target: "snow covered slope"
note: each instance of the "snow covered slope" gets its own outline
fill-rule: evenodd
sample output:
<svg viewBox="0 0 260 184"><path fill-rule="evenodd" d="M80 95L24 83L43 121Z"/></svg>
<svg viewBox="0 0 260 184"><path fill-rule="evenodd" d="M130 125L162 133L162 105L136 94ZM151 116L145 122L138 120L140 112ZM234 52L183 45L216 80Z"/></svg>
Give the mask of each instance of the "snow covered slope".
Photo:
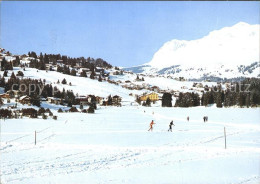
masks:
<svg viewBox="0 0 260 184"><path fill-rule="evenodd" d="M24 73L24 78L39 79L45 79L47 84L52 84L52 86L57 86L58 89L63 90L63 88L66 90L72 90L75 94L82 95L90 95L88 94L96 95L102 97L106 97L110 95L118 95L122 97L124 101L134 101L134 97L130 96L129 97L129 93L141 94L143 91L131 90L131 91L120 86L112 84L110 84L107 82L99 82L96 80L91 80L93 79L83 77L67 75L54 71L49 71L47 72L42 70L38 70L33 68L26 68L26 70L22 72ZM71 87L70 85L57 84L57 80L61 81L65 78L67 81L67 83L71 82L72 83ZM18 67L14 67L14 72L15 74L22 69ZM11 72L9 72L9 77L11 74ZM4 72L0 72L0 76L2 73Z"/></svg>
<svg viewBox="0 0 260 184"><path fill-rule="evenodd" d="M241 22L231 27L227 27L211 32L206 36L200 39L187 41L185 40L173 40L166 43L155 53L151 61L143 65L126 69L139 73L154 73L172 75L178 77L182 77L191 79L196 78L201 78L205 76L211 76L223 78L248 77L259 77L259 71L260 67L259 60L259 25L251 25Z"/></svg>
<svg viewBox="0 0 260 184"><path fill-rule="evenodd" d="M13 71L9 71L6 79L7 81L14 71L15 76L21 70L24 74L24 78L38 79L45 80L47 84L52 84L53 88L55 86L61 91L64 89L73 91L75 95L88 95L92 94L101 97L107 97L110 95L119 95L122 99L122 105L129 105L134 103L136 99L135 95L141 95L144 93L149 93L154 91L150 88L155 86L162 90L168 91L191 92L195 92L201 94L202 88L193 86L194 82L190 81L179 81L171 79L171 78L147 76L144 77L144 81L136 81L137 74L124 73L123 75L115 75L111 74L109 78L111 81L118 82L118 84L113 84L106 81L101 82L84 77L74 76L68 75L54 71L48 71L38 70L34 68L26 68L25 71L19 67L14 67ZM127 85L131 86L133 85L140 86L145 86L148 88L136 89L138 88L128 89L123 86ZM210 87L218 84L215 82L203 82L203 86L207 85ZM66 85L59 83L58 85L57 80L62 81L65 77L67 83ZM156 106L161 105L161 101L152 105ZM4 92L4 88L0 89L0 94ZM3 76L4 71L0 71L0 76ZM175 97L173 97L173 105L175 102ZM158 92L160 97L163 93ZM130 83L126 83L126 81L130 81ZM72 85L68 85L71 81Z"/></svg>

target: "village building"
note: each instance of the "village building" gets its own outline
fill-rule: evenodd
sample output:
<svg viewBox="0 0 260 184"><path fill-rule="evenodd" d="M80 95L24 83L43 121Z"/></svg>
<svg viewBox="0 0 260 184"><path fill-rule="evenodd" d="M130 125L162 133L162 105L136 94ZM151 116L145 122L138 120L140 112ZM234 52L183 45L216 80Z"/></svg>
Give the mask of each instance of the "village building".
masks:
<svg viewBox="0 0 260 184"><path fill-rule="evenodd" d="M53 97L47 97L48 104L49 103L59 105L62 103L62 99Z"/></svg>
<svg viewBox="0 0 260 184"><path fill-rule="evenodd" d="M88 97L84 96L80 96L75 98L76 102L76 104L85 106L89 104Z"/></svg>
<svg viewBox="0 0 260 184"><path fill-rule="evenodd" d="M159 92L160 90L161 89L157 86L152 86L151 89L152 91Z"/></svg>
<svg viewBox="0 0 260 184"><path fill-rule="evenodd" d="M7 99L10 99L10 95L7 93L3 93L5 94L0 94L0 98L5 99L3 98Z"/></svg>
<svg viewBox="0 0 260 184"><path fill-rule="evenodd" d="M19 98L19 102L22 104L26 104L30 105L31 103L31 98L29 96L25 95L26 96L22 96Z"/></svg>
<svg viewBox="0 0 260 184"><path fill-rule="evenodd" d="M84 71L87 73L91 71L90 70L89 68L80 68L78 71L79 74Z"/></svg>
<svg viewBox="0 0 260 184"><path fill-rule="evenodd" d="M78 61L77 61L75 66L74 67L79 69L82 65L83 60L82 62L82 60Z"/></svg>
<svg viewBox="0 0 260 184"><path fill-rule="evenodd" d="M101 74L102 75L103 74L105 70L104 69L100 67L96 67L95 70L95 72Z"/></svg>
<svg viewBox="0 0 260 184"><path fill-rule="evenodd" d="M51 64L45 64L46 68L46 70L52 71L53 69L53 65Z"/></svg>
<svg viewBox="0 0 260 184"><path fill-rule="evenodd" d="M121 107L121 103L122 99L120 96L116 95L112 97L112 104L117 106L120 105Z"/></svg>
<svg viewBox="0 0 260 184"><path fill-rule="evenodd" d="M101 106L103 104L104 100L104 99L105 98L101 97L96 96L96 103L100 104Z"/></svg>
<svg viewBox="0 0 260 184"><path fill-rule="evenodd" d="M56 63L59 64L63 64L63 60L57 60Z"/></svg>
<svg viewBox="0 0 260 184"><path fill-rule="evenodd" d="M10 95L10 98L18 98L21 94L22 93L18 90L8 90L6 93Z"/></svg>
<svg viewBox="0 0 260 184"><path fill-rule="evenodd" d="M41 97L40 100L43 101L47 101L47 99L43 97Z"/></svg>
<svg viewBox="0 0 260 184"><path fill-rule="evenodd" d="M96 103L96 97L93 95L88 95L87 98L89 103L91 104L92 103Z"/></svg>
<svg viewBox="0 0 260 184"><path fill-rule="evenodd" d="M144 95L139 97L140 101L146 101L148 98L152 101L158 101L159 99L158 94L153 92L154 93L146 94Z"/></svg>
<svg viewBox="0 0 260 184"><path fill-rule="evenodd" d="M110 73L106 71L104 71L103 76L103 77L107 77L108 78Z"/></svg>
<svg viewBox="0 0 260 184"><path fill-rule="evenodd" d="M71 68L73 68L77 71L80 71L78 70L82 67L80 66L76 63L76 65Z"/></svg>

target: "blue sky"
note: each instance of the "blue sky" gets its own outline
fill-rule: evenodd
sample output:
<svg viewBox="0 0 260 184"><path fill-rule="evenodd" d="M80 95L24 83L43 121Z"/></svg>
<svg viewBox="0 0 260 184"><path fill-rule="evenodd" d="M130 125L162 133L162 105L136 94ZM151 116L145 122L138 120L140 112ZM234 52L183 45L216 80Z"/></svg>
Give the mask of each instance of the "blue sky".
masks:
<svg viewBox="0 0 260 184"><path fill-rule="evenodd" d="M148 62L152 59L154 53L166 42L175 39L191 40L200 38L208 34L210 31L233 25L241 21L251 24L259 24L259 14L260 2L230 2L226 1L222 2L171 2L167 1L161 2L149 1L121 1L107 2L101 1L97 2L83 1L70 2L66 1L59 2L43 1L13 2L1 1L1 37L0 46L10 51L14 54L21 54L33 51L47 53L58 53L73 57L88 56L96 58L101 57L113 65L118 66L133 66L142 64Z"/></svg>

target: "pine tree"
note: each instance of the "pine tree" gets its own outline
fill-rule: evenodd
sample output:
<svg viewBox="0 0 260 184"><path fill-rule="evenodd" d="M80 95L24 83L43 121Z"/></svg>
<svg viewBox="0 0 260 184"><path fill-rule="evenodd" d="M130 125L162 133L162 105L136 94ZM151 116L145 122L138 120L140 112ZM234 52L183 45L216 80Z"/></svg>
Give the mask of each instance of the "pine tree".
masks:
<svg viewBox="0 0 260 184"><path fill-rule="evenodd" d="M36 106L40 107L41 102L39 97L35 95L34 94L31 98L31 104Z"/></svg>
<svg viewBox="0 0 260 184"><path fill-rule="evenodd" d="M10 78L11 79L16 79L16 77L13 71Z"/></svg>
<svg viewBox="0 0 260 184"><path fill-rule="evenodd" d="M222 108L222 96L221 92L217 92L216 95L215 99L216 98L215 100L216 104L216 105L218 108Z"/></svg>
<svg viewBox="0 0 260 184"><path fill-rule="evenodd" d="M19 76L23 77L24 75L22 71L18 71L16 75L17 76Z"/></svg>
<svg viewBox="0 0 260 184"><path fill-rule="evenodd" d="M46 66L44 62L42 60L41 63L40 61L38 65L40 66L36 67L40 70L46 70Z"/></svg>
<svg viewBox="0 0 260 184"><path fill-rule="evenodd" d="M73 76L76 76L76 70L74 69L72 69L70 74Z"/></svg>
<svg viewBox="0 0 260 184"><path fill-rule="evenodd" d="M204 91L203 91L201 99L201 103L199 104L204 105Z"/></svg>
<svg viewBox="0 0 260 184"><path fill-rule="evenodd" d="M5 70L3 76L6 77L8 76L8 72L9 71Z"/></svg>
<svg viewBox="0 0 260 184"><path fill-rule="evenodd" d="M239 106L242 107L245 105L245 96L243 92L239 92L237 95L237 101Z"/></svg>
<svg viewBox="0 0 260 184"><path fill-rule="evenodd" d="M67 84L67 82L65 78L62 80L62 84L65 84L63 85Z"/></svg>
<svg viewBox="0 0 260 184"><path fill-rule="evenodd" d="M30 55L30 57L34 57L33 58L37 59L37 55L33 50Z"/></svg>
<svg viewBox="0 0 260 184"><path fill-rule="evenodd" d="M70 74L70 70L68 66L67 68L64 64L63 70L63 74L71 75Z"/></svg>
<svg viewBox="0 0 260 184"><path fill-rule="evenodd" d="M16 67L20 65L20 61L19 56L16 56L16 58L13 62L13 66Z"/></svg>
<svg viewBox="0 0 260 184"><path fill-rule="evenodd" d="M43 56L41 51L40 54L39 58L40 62L43 62Z"/></svg>
<svg viewBox="0 0 260 184"><path fill-rule="evenodd" d="M151 101L149 97L146 99L146 106L150 107L151 105Z"/></svg>
<svg viewBox="0 0 260 184"><path fill-rule="evenodd" d="M248 93L246 94L245 105L248 107L246 108L250 107L250 93Z"/></svg>
<svg viewBox="0 0 260 184"><path fill-rule="evenodd" d="M98 81L101 82L102 82L102 79L100 74L99 77Z"/></svg>
<svg viewBox="0 0 260 184"><path fill-rule="evenodd" d="M112 98L110 94L108 97L108 102L107 100L108 104L108 105L112 105Z"/></svg>
<svg viewBox="0 0 260 184"><path fill-rule="evenodd" d="M0 87L5 87L6 85L4 77L3 76L0 80Z"/></svg>
<svg viewBox="0 0 260 184"><path fill-rule="evenodd" d="M95 77L95 73L96 72L92 71L90 77L92 79L96 78Z"/></svg>
<svg viewBox="0 0 260 184"><path fill-rule="evenodd" d="M57 72L63 73L61 72L63 72L63 68L59 66L57 68Z"/></svg>
<svg viewBox="0 0 260 184"><path fill-rule="evenodd" d="M4 56L3 58L0 64L1 64L1 71L9 70L8 63L5 58Z"/></svg>
<svg viewBox="0 0 260 184"><path fill-rule="evenodd" d="M137 96L136 95L136 100L135 101L140 105L141 105L141 101L139 97Z"/></svg>
<svg viewBox="0 0 260 184"><path fill-rule="evenodd" d="M164 93L162 97L162 107L172 107L172 95L169 93Z"/></svg>
<svg viewBox="0 0 260 184"><path fill-rule="evenodd" d="M80 74L80 77L87 77L86 71L83 70Z"/></svg>
<svg viewBox="0 0 260 184"><path fill-rule="evenodd" d="M43 59L44 63L47 64L49 63L49 58L45 52Z"/></svg>
<svg viewBox="0 0 260 184"><path fill-rule="evenodd" d="M4 105L3 104L3 101L1 97L0 98L0 106Z"/></svg>
<svg viewBox="0 0 260 184"><path fill-rule="evenodd" d="M89 113L94 113L95 112L95 108L91 106L90 106L87 111Z"/></svg>

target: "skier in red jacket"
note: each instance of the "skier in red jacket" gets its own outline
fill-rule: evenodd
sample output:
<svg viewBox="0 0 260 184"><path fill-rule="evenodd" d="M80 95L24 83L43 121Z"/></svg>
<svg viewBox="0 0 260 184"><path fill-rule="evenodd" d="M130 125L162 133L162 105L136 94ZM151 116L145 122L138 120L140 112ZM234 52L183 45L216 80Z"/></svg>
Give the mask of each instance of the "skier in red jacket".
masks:
<svg viewBox="0 0 260 184"><path fill-rule="evenodd" d="M147 131L152 131L153 129L153 125L155 124L153 120L152 121L150 124L150 129Z"/></svg>

